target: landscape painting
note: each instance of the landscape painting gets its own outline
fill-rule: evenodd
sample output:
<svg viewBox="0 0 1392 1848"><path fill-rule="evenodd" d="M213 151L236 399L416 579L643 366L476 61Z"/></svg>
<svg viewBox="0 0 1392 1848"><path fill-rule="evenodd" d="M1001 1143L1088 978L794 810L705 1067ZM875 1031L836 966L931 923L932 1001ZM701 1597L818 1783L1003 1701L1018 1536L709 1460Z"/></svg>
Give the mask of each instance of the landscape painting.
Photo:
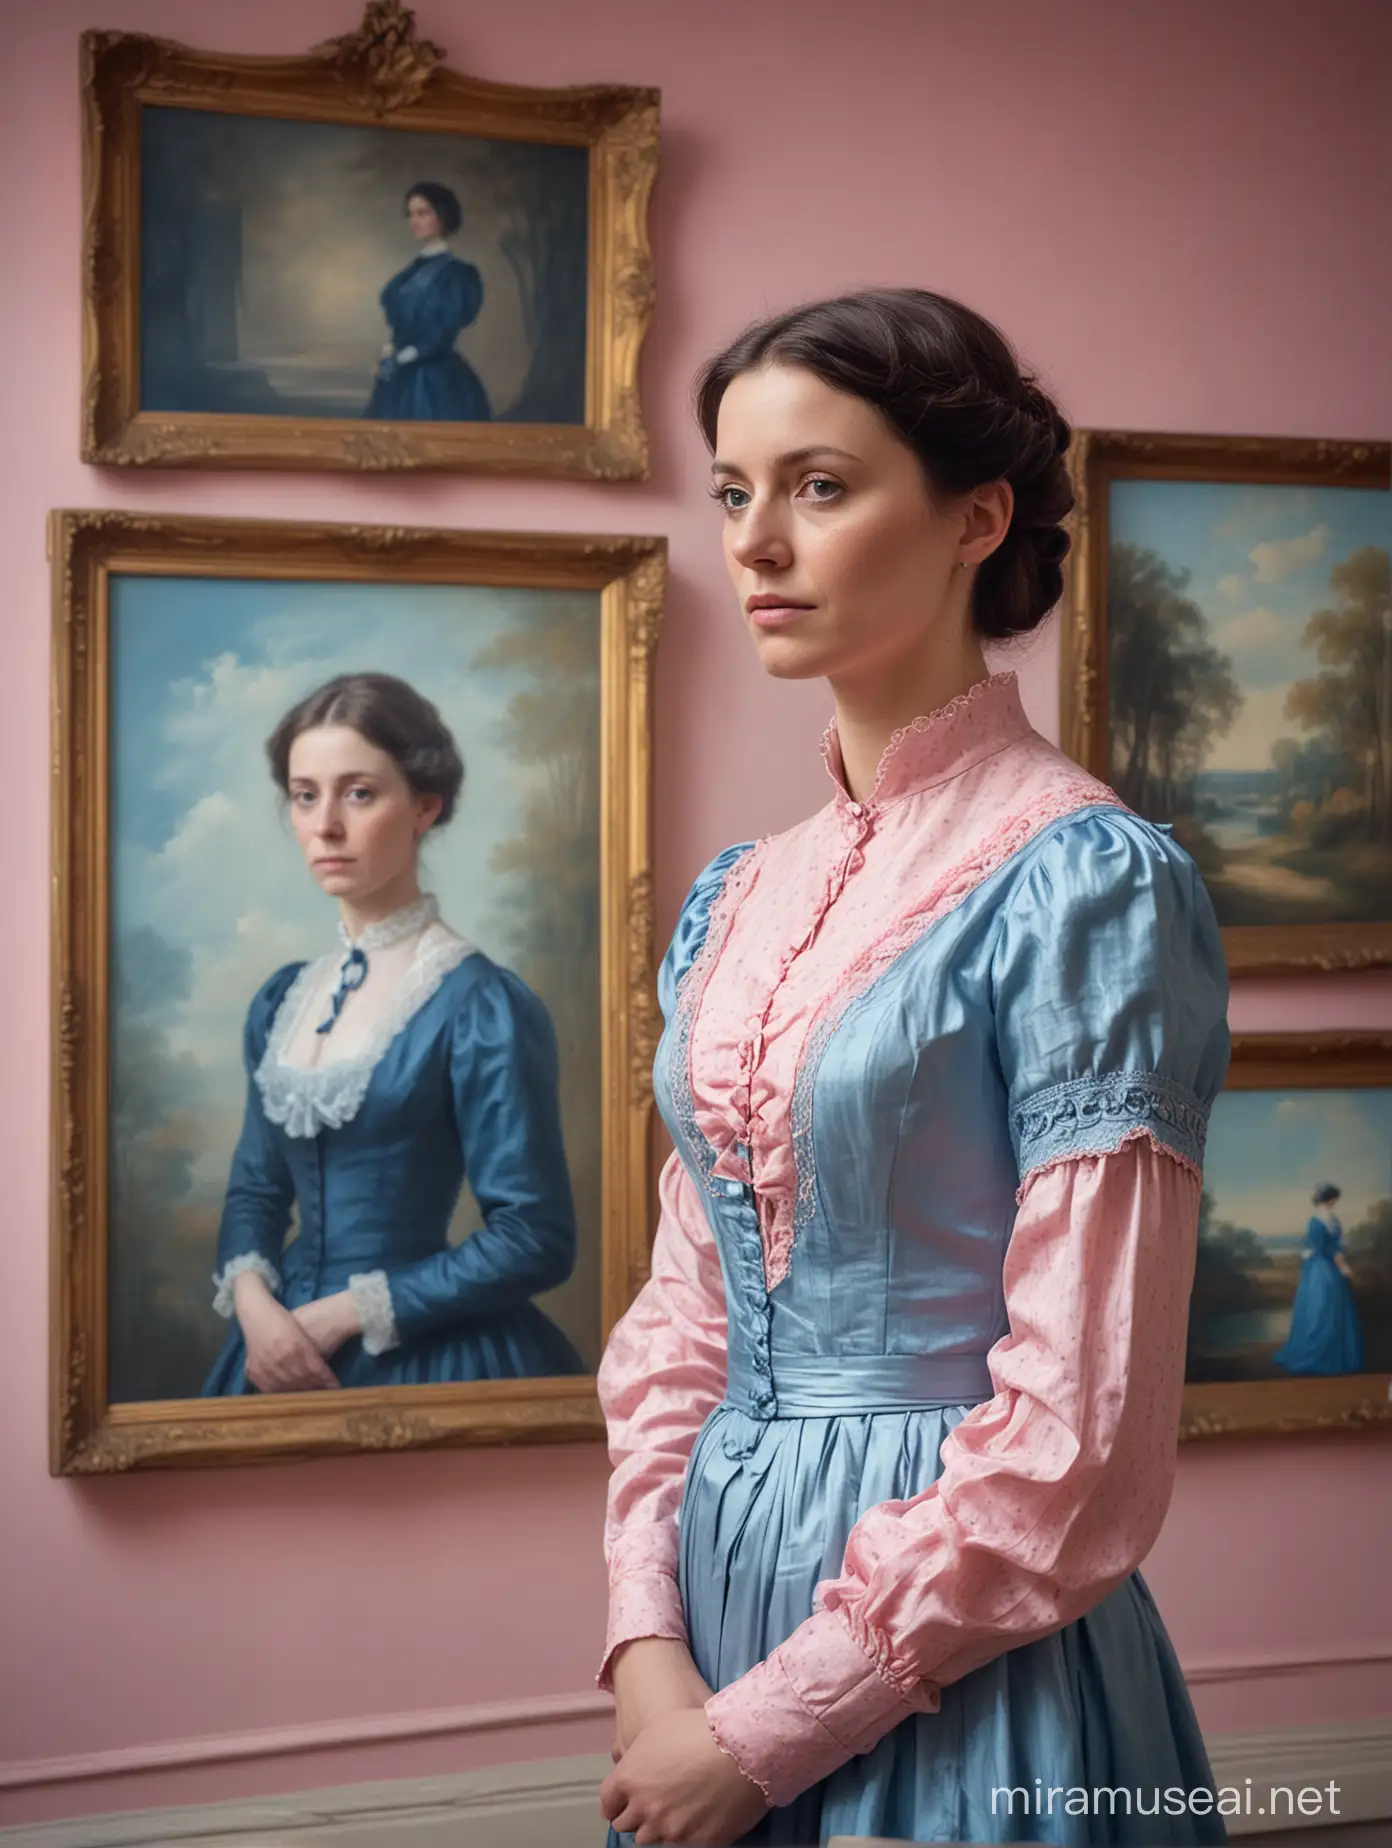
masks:
<svg viewBox="0 0 1392 1848"><path fill-rule="evenodd" d="M1215 1102L1206 1149L1187 1376L1193 1382L1323 1377L1392 1371L1392 1076L1383 1088L1225 1090Z"/></svg>
<svg viewBox="0 0 1392 1848"><path fill-rule="evenodd" d="M1199 864L1222 926L1385 925L1392 920L1392 495L1375 489L1118 478L1110 486L1107 572L1109 779L1125 801L1146 817L1167 824Z"/></svg>

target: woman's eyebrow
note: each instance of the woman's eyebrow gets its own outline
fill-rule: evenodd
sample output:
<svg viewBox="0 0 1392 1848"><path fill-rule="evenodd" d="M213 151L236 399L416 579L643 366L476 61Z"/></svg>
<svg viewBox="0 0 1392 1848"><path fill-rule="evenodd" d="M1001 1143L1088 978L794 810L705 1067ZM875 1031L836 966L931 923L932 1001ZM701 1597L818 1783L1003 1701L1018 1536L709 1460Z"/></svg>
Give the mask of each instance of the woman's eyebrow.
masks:
<svg viewBox="0 0 1392 1848"><path fill-rule="evenodd" d="M837 457L852 461L861 461L859 457L851 452L830 444L814 444L787 452L775 458L775 466L781 468L798 466L817 457ZM711 473L743 474L744 472L737 464L716 458L711 465Z"/></svg>

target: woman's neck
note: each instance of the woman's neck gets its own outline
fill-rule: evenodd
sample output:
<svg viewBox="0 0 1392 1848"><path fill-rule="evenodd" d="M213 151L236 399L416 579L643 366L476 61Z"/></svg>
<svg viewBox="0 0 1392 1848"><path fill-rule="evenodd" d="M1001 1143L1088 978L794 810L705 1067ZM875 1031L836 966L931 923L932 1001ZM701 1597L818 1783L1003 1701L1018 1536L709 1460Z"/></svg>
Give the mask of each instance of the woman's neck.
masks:
<svg viewBox="0 0 1392 1848"><path fill-rule="evenodd" d="M412 868L374 893L357 900L339 899L341 921L350 938L356 941L369 926L379 923L418 901L422 896L416 871Z"/></svg>
<svg viewBox="0 0 1392 1848"><path fill-rule="evenodd" d="M893 734L917 718L936 711L989 675L989 669L975 634L969 631L956 649L936 648L932 656L907 666L900 661L862 678L831 679L836 705L836 725L847 788L855 799L863 800L873 787L881 760Z"/></svg>

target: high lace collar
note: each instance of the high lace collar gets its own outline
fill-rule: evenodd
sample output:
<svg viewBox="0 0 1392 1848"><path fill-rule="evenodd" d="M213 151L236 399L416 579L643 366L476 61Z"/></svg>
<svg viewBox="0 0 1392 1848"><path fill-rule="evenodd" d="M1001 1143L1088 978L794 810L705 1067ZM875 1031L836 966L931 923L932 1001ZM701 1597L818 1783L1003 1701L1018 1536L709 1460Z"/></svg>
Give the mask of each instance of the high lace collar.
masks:
<svg viewBox="0 0 1392 1848"><path fill-rule="evenodd" d="M368 924L356 939L351 936L345 923L340 919L338 930L339 940L346 949L358 948L365 952L383 949L419 932L438 920L440 914L438 901L433 895L426 894L384 918Z"/></svg>
<svg viewBox="0 0 1392 1848"><path fill-rule="evenodd" d="M1016 674L1008 669L987 676L937 710L918 717L892 735L879 761L874 786L862 802L856 802L847 785L835 717L824 732L822 751L827 771L837 788L837 804L855 812L911 794L951 778L1027 734L1032 729L1020 699Z"/></svg>

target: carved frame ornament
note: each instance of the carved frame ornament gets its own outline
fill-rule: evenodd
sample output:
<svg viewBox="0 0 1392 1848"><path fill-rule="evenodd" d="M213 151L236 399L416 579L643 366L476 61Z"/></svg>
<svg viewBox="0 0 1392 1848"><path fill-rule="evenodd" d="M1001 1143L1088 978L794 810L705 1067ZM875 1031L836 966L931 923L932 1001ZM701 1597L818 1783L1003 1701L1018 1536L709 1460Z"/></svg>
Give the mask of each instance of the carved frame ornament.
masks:
<svg viewBox="0 0 1392 1848"><path fill-rule="evenodd" d="M662 538L518 534L66 511L50 516L53 605L52 853L52 1124L50 1327L50 1468L55 1475L104 1474L141 1467L237 1464L366 1450L599 1439L604 1431L593 1379L541 1379L119 1404L108 1402L109 870L110 580L117 573L395 583L450 583L596 590L601 597L601 1017L603 1094L601 1321L605 1336L647 1274L651 1196L652 1066L659 1029L653 965L650 830L652 662L662 616L667 546Z"/></svg>
<svg viewBox="0 0 1392 1848"><path fill-rule="evenodd" d="M486 82L446 69L442 47L417 37L413 14L396 0L370 0L360 29L293 59L214 54L140 35L91 30L82 37L84 268L82 458L106 466L234 467L390 471L422 469L612 480L647 478L650 449L639 399L638 364L655 297L646 211L658 164L659 91L608 85L543 90ZM140 410L139 370L141 108L146 104L325 123L378 125L505 140L583 146L589 150L589 259L585 423L579 424L395 422L354 419Z"/></svg>
<svg viewBox="0 0 1392 1848"><path fill-rule="evenodd" d="M1185 1384L1179 1437L1183 1440L1293 1435L1317 1432L1392 1432L1392 1372L1322 1377L1292 1377L1255 1381ZM1226 1089L1276 1090L1392 1087L1392 1034L1372 1032L1235 1035Z"/></svg>
<svg viewBox="0 0 1392 1848"><path fill-rule="evenodd" d="M1090 772L1110 782L1108 703L1108 629L1109 489L1114 480L1135 479L1387 489L1392 486L1392 445L1385 443L1286 438L1177 435L1077 430L1068 456L1076 503L1070 521L1073 543L1064 603L1060 671L1061 737L1063 748ZM1232 972L1282 976L1320 970L1354 970L1392 965L1392 923L1242 925L1223 929L1227 962Z"/></svg>

